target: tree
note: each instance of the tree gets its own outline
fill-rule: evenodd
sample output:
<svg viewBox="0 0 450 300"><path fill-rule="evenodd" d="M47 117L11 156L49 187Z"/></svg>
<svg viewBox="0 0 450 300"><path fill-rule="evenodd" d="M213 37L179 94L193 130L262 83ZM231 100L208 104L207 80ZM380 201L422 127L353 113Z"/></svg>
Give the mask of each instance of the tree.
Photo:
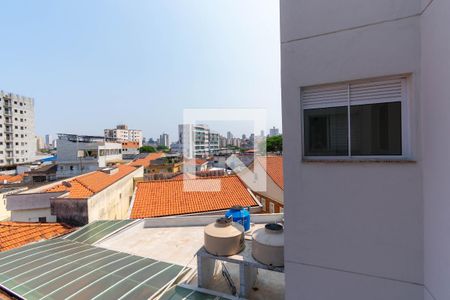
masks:
<svg viewBox="0 0 450 300"><path fill-rule="evenodd" d="M282 141L282 135L278 135L276 136L268 137L266 140L266 151L269 152L276 152L281 153L283 148Z"/></svg>
<svg viewBox="0 0 450 300"><path fill-rule="evenodd" d="M143 146L139 148L139 152L142 153L152 153L156 152L156 149L154 147L150 146Z"/></svg>
<svg viewBox="0 0 450 300"><path fill-rule="evenodd" d="M160 145L158 145L156 149L159 151L168 152L171 150L166 146Z"/></svg>

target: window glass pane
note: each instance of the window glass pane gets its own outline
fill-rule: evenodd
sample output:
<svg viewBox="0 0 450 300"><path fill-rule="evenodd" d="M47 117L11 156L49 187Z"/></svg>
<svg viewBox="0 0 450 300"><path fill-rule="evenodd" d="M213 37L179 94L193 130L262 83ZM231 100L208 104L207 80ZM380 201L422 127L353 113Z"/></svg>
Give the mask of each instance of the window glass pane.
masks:
<svg viewBox="0 0 450 300"><path fill-rule="evenodd" d="M333 107L335 108L308 109L304 111L304 122L305 156L348 156L348 130L347 107Z"/></svg>
<svg viewBox="0 0 450 300"><path fill-rule="evenodd" d="M351 106L351 147L352 155L402 155L401 102L393 102L391 103L384 103L364 105Z"/></svg>

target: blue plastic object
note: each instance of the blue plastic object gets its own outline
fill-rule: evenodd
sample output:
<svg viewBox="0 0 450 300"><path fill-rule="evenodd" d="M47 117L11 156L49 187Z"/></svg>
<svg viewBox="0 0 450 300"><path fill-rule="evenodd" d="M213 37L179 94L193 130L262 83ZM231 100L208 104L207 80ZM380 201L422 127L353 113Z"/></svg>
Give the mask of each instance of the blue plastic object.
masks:
<svg viewBox="0 0 450 300"><path fill-rule="evenodd" d="M233 206L226 212L225 217L228 218L232 218L233 222L234 222L241 224L244 228L247 232L250 228L250 213L248 209L244 208L241 206Z"/></svg>

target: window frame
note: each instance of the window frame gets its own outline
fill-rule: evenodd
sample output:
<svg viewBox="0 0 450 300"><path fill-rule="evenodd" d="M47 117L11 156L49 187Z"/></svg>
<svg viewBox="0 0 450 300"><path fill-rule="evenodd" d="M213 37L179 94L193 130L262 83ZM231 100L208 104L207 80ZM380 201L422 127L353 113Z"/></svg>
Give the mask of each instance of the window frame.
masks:
<svg viewBox="0 0 450 300"><path fill-rule="evenodd" d="M301 141L302 157L303 161L390 161L413 161L411 145L410 108L413 94L411 90L411 75L396 75L394 76L388 76L365 79L360 79L356 80L315 85L301 86L300 89L300 114L301 118L300 122L301 132ZM350 86L354 84L376 82L391 80L401 80L402 86L401 109L402 155L351 155L351 119ZM347 111L348 129L348 155L312 156L305 155L305 135L303 95L304 88L325 86L342 85L346 84L348 89ZM367 101L366 105L381 103L387 103L398 102L396 101ZM337 107L339 106L325 106L316 108L330 108Z"/></svg>

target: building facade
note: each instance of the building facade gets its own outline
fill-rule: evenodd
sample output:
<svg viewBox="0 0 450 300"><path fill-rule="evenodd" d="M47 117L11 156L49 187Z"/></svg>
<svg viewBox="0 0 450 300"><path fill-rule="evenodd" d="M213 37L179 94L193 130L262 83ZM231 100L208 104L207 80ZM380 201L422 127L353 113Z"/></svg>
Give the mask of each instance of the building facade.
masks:
<svg viewBox="0 0 450 300"><path fill-rule="evenodd" d="M122 144L117 142L109 142L102 137L73 135L67 134L60 134L57 143L57 163L58 167L56 176L59 178L64 178L76 176L84 173L91 172L96 170L122 161Z"/></svg>
<svg viewBox="0 0 450 300"><path fill-rule="evenodd" d="M270 129L269 134L270 137L279 135L280 133L279 134L279 129L275 127L274 127Z"/></svg>
<svg viewBox="0 0 450 300"><path fill-rule="evenodd" d="M446 157L450 149L450 140L442 138L450 127L449 111L450 41L447 36L450 17L450 1L422 0L342 1L289 0L281 2L282 101L283 105L286 243L286 299L300 299L433 300L449 299L450 286L446 283L450 277L450 242L444 229L450 227L449 180L450 160Z"/></svg>
<svg viewBox="0 0 450 300"><path fill-rule="evenodd" d="M161 146L166 147L170 147L169 136L168 134L164 133L160 135L159 144Z"/></svg>
<svg viewBox="0 0 450 300"><path fill-rule="evenodd" d="M34 120L34 99L2 91L0 91L0 166L4 166L27 163L33 161L36 151L35 129Z"/></svg>
<svg viewBox="0 0 450 300"><path fill-rule="evenodd" d="M105 220L126 219L134 190L134 179L143 177L143 167L136 168L128 165L120 165L114 168L106 168L66 180L57 182L12 195L7 195L6 208L11 214L11 221L20 222L62 222L76 226L84 225L99 220Z"/></svg>
<svg viewBox="0 0 450 300"><path fill-rule="evenodd" d="M125 142L129 141L133 142L137 142L139 143L139 147L141 147L143 143L143 137L142 130L130 129L129 129L127 125L121 124L122 125L117 125L115 129L106 129L104 130L104 134L105 138L112 139L114 139L119 142Z"/></svg>
<svg viewBox="0 0 450 300"><path fill-rule="evenodd" d="M196 124L179 124L179 140L182 146L183 151L183 155L188 158L201 157L207 156L210 154L209 143L210 130L208 125Z"/></svg>

